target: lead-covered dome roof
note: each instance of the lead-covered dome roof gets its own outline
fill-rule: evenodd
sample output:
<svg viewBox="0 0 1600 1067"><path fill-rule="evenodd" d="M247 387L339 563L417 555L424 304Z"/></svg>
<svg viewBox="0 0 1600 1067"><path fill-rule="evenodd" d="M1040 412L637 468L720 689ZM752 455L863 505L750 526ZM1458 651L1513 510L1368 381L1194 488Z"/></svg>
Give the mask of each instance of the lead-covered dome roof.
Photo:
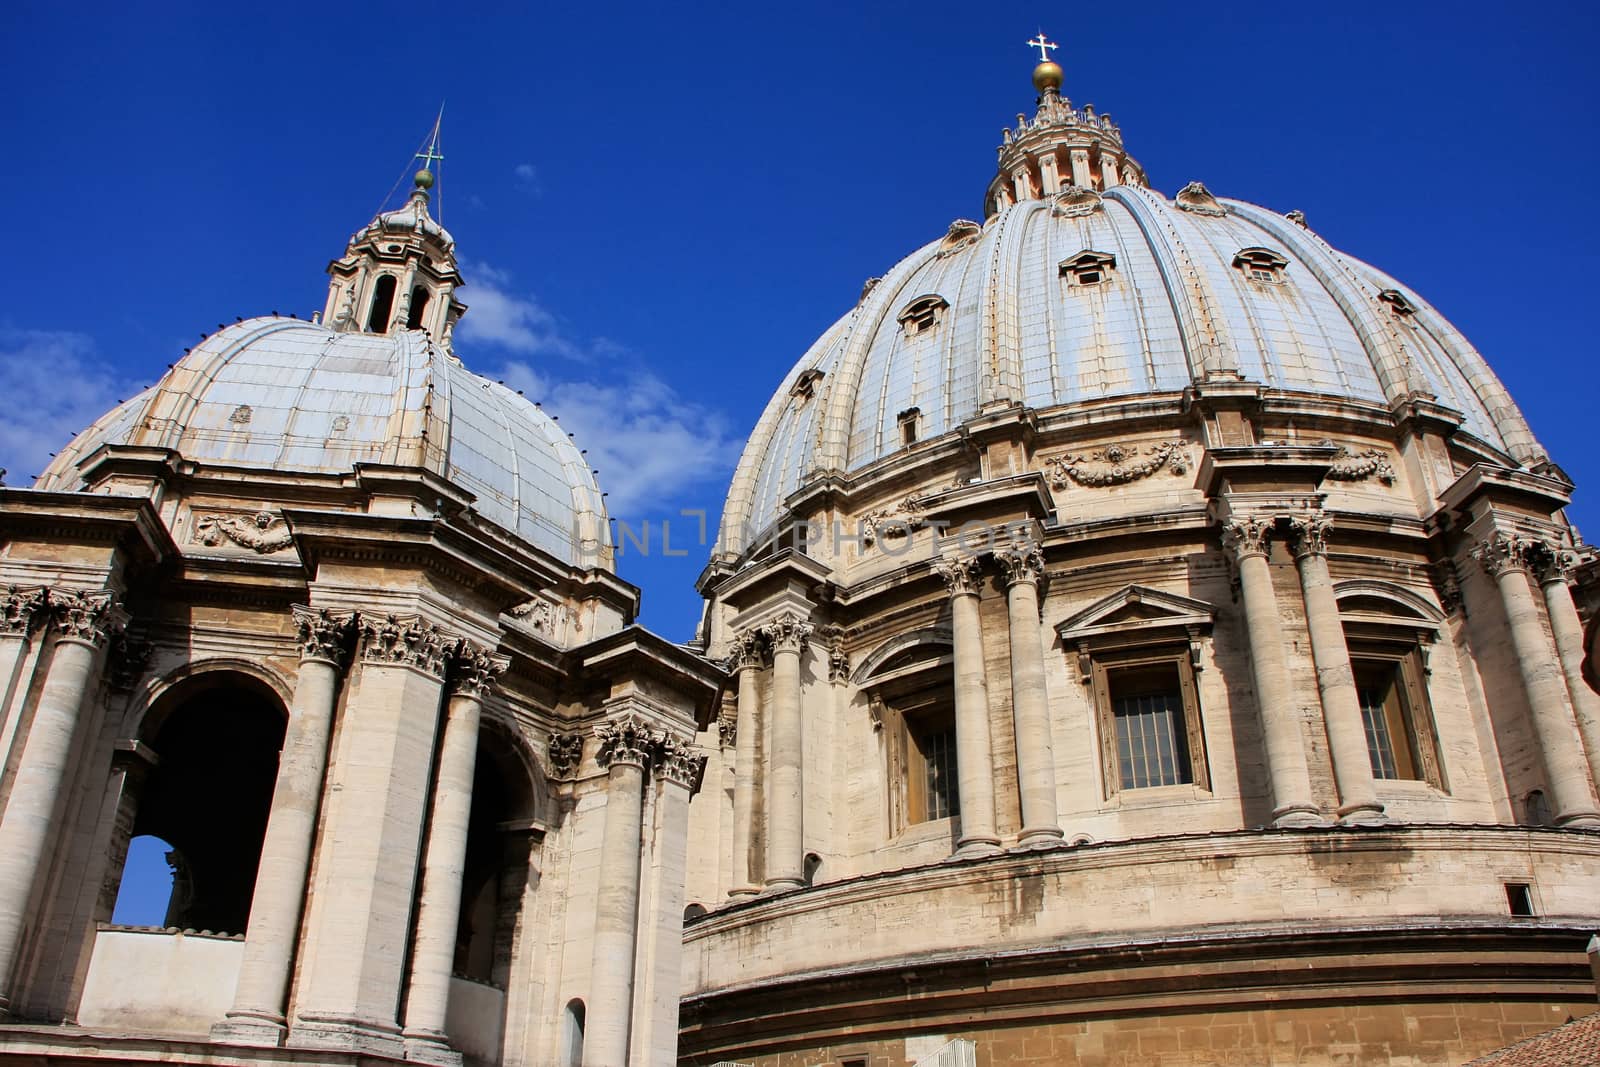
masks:
<svg viewBox="0 0 1600 1067"><path fill-rule="evenodd" d="M954 431L990 404L1019 403L1040 410L1159 395L1178 397L1194 383L1221 378L1256 382L1270 390L1335 397L1383 410L1419 394L1462 413L1462 431L1524 463L1542 456L1520 413L1481 356L1441 314L1390 276L1327 245L1297 212L1282 214L1242 201L1217 198L1194 182L1171 200L1149 189L1109 120L1071 107L1046 84L1037 116L1007 131L983 223L962 220L887 271L801 358L768 404L737 468L724 516L721 551L737 553L783 515L783 501L816 472L855 473L906 448L908 419L917 443Z"/></svg>
<svg viewBox="0 0 1600 1067"><path fill-rule="evenodd" d="M168 448L199 464L291 472L344 473L360 462L423 467L473 493L478 514L568 563L602 564L608 528L601 496L583 455L556 422L515 391L473 373L420 330L399 329L385 334L341 332L317 323L274 317L248 319L207 337L152 387L111 411L60 452L35 484L38 489L71 491L83 488L77 464L105 444Z"/></svg>

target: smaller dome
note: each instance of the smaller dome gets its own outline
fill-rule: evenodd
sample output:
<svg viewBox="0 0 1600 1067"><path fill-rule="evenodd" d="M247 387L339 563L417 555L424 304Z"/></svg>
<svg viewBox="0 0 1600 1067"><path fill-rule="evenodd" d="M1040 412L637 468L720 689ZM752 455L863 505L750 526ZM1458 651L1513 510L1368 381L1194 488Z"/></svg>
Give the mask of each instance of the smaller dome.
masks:
<svg viewBox="0 0 1600 1067"><path fill-rule="evenodd" d="M609 567L609 534L601 495L582 454L556 422L515 391L472 373L458 360L440 351L422 330L402 330L383 335L336 331L317 323L264 316L226 327L197 345L154 386L105 415L58 454L35 485L42 490L75 491L84 488L77 464L105 444L168 448L198 464L317 474L345 473L361 462L423 467L473 493L478 514L571 565Z"/></svg>

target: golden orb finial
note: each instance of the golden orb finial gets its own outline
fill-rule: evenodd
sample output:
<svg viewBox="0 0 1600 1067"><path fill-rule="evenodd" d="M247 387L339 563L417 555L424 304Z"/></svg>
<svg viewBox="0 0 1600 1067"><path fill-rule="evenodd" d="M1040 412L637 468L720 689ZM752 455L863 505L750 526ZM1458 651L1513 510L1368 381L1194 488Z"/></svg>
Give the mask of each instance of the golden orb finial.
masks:
<svg viewBox="0 0 1600 1067"><path fill-rule="evenodd" d="M1029 46L1039 49L1040 61L1034 70L1032 78L1036 91L1043 93L1050 89L1059 90L1063 82L1063 69L1049 58L1049 53L1059 47L1056 43L1048 41L1041 29L1036 38L1026 42Z"/></svg>

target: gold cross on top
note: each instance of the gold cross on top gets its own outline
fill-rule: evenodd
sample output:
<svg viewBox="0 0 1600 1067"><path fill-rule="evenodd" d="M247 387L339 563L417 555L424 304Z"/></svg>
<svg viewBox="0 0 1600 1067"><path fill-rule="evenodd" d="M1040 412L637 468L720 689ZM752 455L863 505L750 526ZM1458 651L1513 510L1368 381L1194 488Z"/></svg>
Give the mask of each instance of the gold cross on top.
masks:
<svg viewBox="0 0 1600 1067"><path fill-rule="evenodd" d="M1040 58L1041 62L1049 62L1049 56L1048 52L1059 47L1056 43L1049 42L1041 30L1036 38L1027 42L1030 47L1037 47L1040 51Z"/></svg>

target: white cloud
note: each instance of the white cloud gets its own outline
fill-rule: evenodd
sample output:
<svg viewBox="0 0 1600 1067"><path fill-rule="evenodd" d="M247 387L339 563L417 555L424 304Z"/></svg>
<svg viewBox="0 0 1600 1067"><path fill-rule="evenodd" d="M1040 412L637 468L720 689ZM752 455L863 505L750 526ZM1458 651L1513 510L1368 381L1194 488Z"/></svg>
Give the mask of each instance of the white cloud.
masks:
<svg viewBox="0 0 1600 1067"><path fill-rule="evenodd" d="M25 487L49 462L49 454L63 448L75 433L84 429L119 402L135 394L139 387L97 356L93 340L86 335L63 331L23 330L0 325L0 395L12 398L5 419L0 420L0 467L7 469L6 483Z"/></svg>
<svg viewBox="0 0 1600 1067"><path fill-rule="evenodd" d="M714 511L744 441L731 432L728 419L719 411L682 397L672 386L645 368L627 347L605 336L574 340L558 318L530 294L515 292L509 273L477 262L463 268L471 283L464 295L470 308L457 331L464 357L485 371L491 364L471 356L475 346L501 349L517 357L558 355L585 373L560 373L546 361L537 366L525 359L509 358L500 370L488 374L541 403L545 412L559 417L562 428L574 434L607 495L609 514L638 523L652 510L704 507Z"/></svg>
<svg viewBox="0 0 1600 1067"><path fill-rule="evenodd" d="M516 164L513 170L517 188L529 196L536 197L541 196L543 191L538 169L535 165L527 162Z"/></svg>

